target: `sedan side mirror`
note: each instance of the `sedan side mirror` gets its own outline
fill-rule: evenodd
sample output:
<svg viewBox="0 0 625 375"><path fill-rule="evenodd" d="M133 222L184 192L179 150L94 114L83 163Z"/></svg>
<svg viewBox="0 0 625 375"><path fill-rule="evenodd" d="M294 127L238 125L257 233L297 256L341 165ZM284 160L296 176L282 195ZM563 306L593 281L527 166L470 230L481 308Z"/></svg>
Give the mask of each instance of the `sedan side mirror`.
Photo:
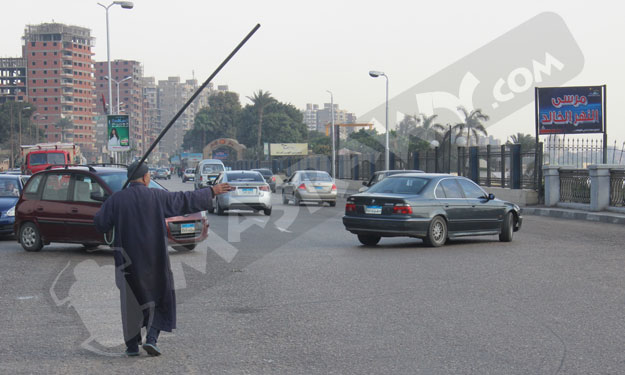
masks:
<svg viewBox="0 0 625 375"><path fill-rule="evenodd" d="M364 186L368 186L368 185L367 181L363 181L362 184Z"/></svg>
<svg viewBox="0 0 625 375"><path fill-rule="evenodd" d="M495 195L493 193L489 193L488 195L488 199L490 200L494 200L495 199Z"/></svg>

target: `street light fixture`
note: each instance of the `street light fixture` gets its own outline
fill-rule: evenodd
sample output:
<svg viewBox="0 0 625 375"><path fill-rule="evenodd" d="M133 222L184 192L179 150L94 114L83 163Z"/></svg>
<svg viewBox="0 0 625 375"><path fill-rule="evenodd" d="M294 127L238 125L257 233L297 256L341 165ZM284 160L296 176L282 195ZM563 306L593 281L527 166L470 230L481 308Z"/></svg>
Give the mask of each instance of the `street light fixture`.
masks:
<svg viewBox="0 0 625 375"><path fill-rule="evenodd" d="M105 76L104 78L110 83L110 81L112 81L116 84L117 94L117 107L116 114L119 114L120 112L120 94L119 87L120 83L121 83L132 78L132 76L128 76L119 81L116 80L111 78L109 80L109 76Z"/></svg>
<svg viewBox="0 0 625 375"><path fill-rule="evenodd" d="M336 138L335 129L335 118L334 111L333 94L330 90L326 90L331 96L331 118L332 126L331 130L332 144L332 177L334 181L336 178L336 163L335 136Z"/></svg>
<svg viewBox="0 0 625 375"><path fill-rule="evenodd" d="M106 9L106 23L107 45L107 58L108 74L111 75L110 45L109 30L109 17L108 13L108 9L114 5L120 5L124 9L132 9L134 6L133 2L127 1L115 1L107 6L100 3L96 3ZM110 79L108 84L109 102L109 107L108 114L112 114L112 87Z"/></svg>
<svg viewBox="0 0 625 375"><path fill-rule="evenodd" d="M385 169L388 170L390 169L389 148L389 142L388 119L388 76L384 72L378 71L369 71L369 75L374 78L376 78L381 76L385 77L386 81L386 116L385 123L386 133L385 156Z"/></svg>

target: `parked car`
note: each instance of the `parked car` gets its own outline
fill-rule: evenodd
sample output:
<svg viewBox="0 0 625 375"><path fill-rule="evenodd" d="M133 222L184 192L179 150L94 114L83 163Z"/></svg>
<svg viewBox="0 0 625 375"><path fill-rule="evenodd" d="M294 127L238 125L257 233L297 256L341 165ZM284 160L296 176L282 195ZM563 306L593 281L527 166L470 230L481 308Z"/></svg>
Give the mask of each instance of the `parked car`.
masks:
<svg viewBox="0 0 625 375"><path fill-rule="evenodd" d="M160 168L156 170L156 171L153 178L156 179L168 179L168 176L167 169L163 168Z"/></svg>
<svg viewBox="0 0 625 375"><path fill-rule="evenodd" d="M253 171L240 171L225 171L219 175L214 184L226 183L235 188L235 190L216 196L213 205L218 215L223 215L226 210L237 209L253 210L255 212L262 210L268 217L272 211L271 192L269 186L259 172Z"/></svg>
<svg viewBox="0 0 625 375"><path fill-rule="evenodd" d="M336 206L337 188L331 176L326 171L304 170L294 172L288 179L287 177L282 186L282 200L283 204L287 204L292 200L295 205L299 205L303 202L315 202L321 204L327 202L331 206Z"/></svg>
<svg viewBox="0 0 625 375"><path fill-rule="evenodd" d="M191 168L189 168L185 170L182 177L182 181L183 183L187 181L194 181L195 177L195 170Z"/></svg>
<svg viewBox="0 0 625 375"><path fill-rule="evenodd" d="M356 235L362 244L372 246L377 244L382 237L392 237L403 236L421 238L427 245L436 247L444 245L447 240L463 236L484 235L499 235L500 241L507 242L512 240L514 232L520 230L523 220L520 209L517 205L496 199L493 194L488 194L479 186L467 178L444 174L405 173L391 176L374 185L366 192L353 195L347 199L343 221L345 228Z"/></svg>
<svg viewBox="0 0 625 375"><path fill-rule="evenodd" d="M0 174L0 235L10 235L14 234L15 212L15 207L22 192L24 179L20 175L6 174ZM27 179L28 176L23 176Z"/></svg>
<svg viewBox="0 0 625 375"><path fill-rule="evenodd" d="M35 174L28 181L16 206L14 229L19 242L26 251L39 251L43 246L52 242L79 243L89 248L105 244L104 236L96 231L93 220L103 201L115 192L120 190L127 178L127 168L109 167L80 166L50 169ZM192 250L200 242L206 239L208 234L208 223L204 211L188 215L166 218L169 244L178 251ZM151 181L149 188L165 189L155 181Z"/></svg>
<svg viewBox="0 0 625 375"><path fill-rule="evenodd" d="M195 171L194 186L196 190L209 186L219 175L219 174L225 170L225 167L222 161L217 159L205 159L200 161L196 167Z"/></svg>
<svg viewBox="0 0 625 375"><path fill-rule="evenodd" d="M273 193L277 192L276 191L276 180L275 176L271 170L266 168L263 168L259 169L251 169L260 173L262 173L261 174L265 180L269 185L272 192Z"/></svg>
<svg viewBox="0 0 625 375"><path fill-rule="evenodd" d="M420 170L384 170L382 171L376 171L371 177L368 181L363 181L362 185L364 186L359 189L359 192L363 192L368 190L372 186L377 183L381 181L385 178L392 175L403 173L425 173Z"/></svg>

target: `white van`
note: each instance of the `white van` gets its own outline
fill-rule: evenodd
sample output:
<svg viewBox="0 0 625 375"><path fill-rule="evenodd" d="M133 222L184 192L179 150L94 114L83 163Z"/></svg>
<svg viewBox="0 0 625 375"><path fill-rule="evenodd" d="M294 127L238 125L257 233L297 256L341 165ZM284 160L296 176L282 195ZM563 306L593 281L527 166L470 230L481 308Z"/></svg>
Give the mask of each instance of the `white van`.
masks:
<svg viewBox="0 0 625 375"><path fill-rule="evenodd" d="M217 159L204 159L198 163L196 167L195 172L194 186L196 190L209 186L209 183L215 180L219 174L225 170L225 167L222 161Z"/></svg>

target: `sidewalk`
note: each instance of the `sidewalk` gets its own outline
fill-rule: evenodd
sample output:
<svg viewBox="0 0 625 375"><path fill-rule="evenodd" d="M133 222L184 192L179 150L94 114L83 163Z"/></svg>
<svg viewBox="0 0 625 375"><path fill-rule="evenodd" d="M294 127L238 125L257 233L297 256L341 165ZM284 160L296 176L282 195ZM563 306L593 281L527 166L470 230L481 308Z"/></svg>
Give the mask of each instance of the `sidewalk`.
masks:
<svg viewBox="0 0 625 375"><path fill-rule="evenodd" d="M579 210L554 207L534 206L528 206L520 208L524 215L533 215L558 218L576 220L582 220L606 223L618 224L625 225L625 214L604 211L600 212L594 212Z"/></svg>

